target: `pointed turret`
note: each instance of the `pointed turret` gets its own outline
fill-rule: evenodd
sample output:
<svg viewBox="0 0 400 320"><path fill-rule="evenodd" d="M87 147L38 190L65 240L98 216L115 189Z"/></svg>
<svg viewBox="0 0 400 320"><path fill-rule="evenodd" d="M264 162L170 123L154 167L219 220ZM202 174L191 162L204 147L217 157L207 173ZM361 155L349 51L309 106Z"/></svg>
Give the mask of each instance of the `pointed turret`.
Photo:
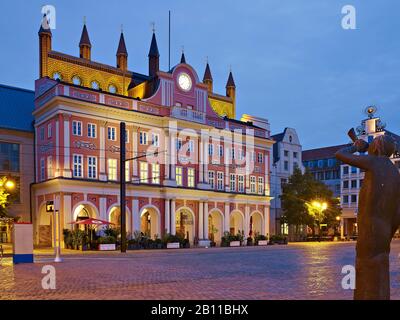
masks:
<svg viewBox="0 0 400 320"><path fill-rule="evenodd" d="M152 40L151 39L151 44L148 56L149 60L149 76L154 78L159 70L159 57L160 55L158 49L155 33L154 29L153 31Z"/></svg>
<svg viewBox="0 0 400 320"><path fill-rule="evenodd" d="M79 44L80 52L80 57L86 59L90 60L91 58L91 44L86 26L86 24L85 22L83 28L82 32L81 37Z"/></svg>
<svg viewBox="0 0 400 320"><path fill-rule="evenodd" d="M233 103L233 117L235 117L235 102L236 90L236 86L233 78L232 71L230 71L228 78L228 80L226 86L226 96L231 98Z"/></svg>
<svg viewBox="0 0 400 320"><path fill-rule="evenodd" d="M213 80L211 72L209 65L209 64L207 61L206 67L203 78L203 83L207 85L208 91L209 93L213 92Z"/></svg>
<svg viewBox="0 0 400 320"><path fill-rule="evenodd" d="M127 69L127 62L128 54L125 43L124 36L123 32L121 30L121 33L118 47L116 56L117 58L117 68L122 69L120 70L126 71Z"/></svg>
<svg viewBox="0 0 400 320"><path fill-rule="evenodd" d="M47 76L48 76L48 71L47 64L48 54L51 50L52 44L52 35L50 27L47 18L46 14L44 14L38 34L39 36L39 60L40 58L39 67L39 72L40 78Z"/></svg>
<svg viewBox="0 0 400 320"><path fill-rule="evenodd" d="M186 65L186 61L184 52L182 52L181 57L180 63L185 63Z"/></svg>

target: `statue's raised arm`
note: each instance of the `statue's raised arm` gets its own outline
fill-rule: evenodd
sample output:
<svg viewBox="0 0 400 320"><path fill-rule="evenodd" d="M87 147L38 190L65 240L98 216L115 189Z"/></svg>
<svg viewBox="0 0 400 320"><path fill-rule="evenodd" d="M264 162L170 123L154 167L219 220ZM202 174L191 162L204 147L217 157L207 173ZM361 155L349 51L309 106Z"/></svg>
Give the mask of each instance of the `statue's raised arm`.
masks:
<svg viewBox="0 0 400 320"><path fill-rule="evenodd" d="M335 157L345 163L362 169L367 170L372 166L372 162L369 156L365 155L355 155L354 153L358 152L363 153L368 150L369 144L363 140L356 140L353 145L348 146L343 148L336 152Z"/></svg>

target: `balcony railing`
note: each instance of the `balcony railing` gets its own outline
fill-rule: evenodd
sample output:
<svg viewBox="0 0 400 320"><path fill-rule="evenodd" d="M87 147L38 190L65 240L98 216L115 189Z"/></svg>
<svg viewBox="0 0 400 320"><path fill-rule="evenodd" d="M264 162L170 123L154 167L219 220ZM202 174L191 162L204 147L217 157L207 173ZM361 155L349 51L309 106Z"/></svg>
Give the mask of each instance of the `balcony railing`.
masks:
<svg viewBox="0 0 400 320"><path fill-rule="evenodd" d="M203 112L193 110L181 107L175 106L176 107L172 107L171 116L180 119L197 122L201 123L205 123L206 118L205 117L205 113Z"/></svg>

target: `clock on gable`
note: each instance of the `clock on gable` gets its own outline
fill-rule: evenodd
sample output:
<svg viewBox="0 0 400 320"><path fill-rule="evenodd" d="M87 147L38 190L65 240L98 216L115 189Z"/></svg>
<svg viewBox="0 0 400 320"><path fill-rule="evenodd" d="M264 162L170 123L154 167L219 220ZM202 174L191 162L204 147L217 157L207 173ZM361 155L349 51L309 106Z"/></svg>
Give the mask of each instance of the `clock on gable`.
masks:
<svg viewBox="0 0 400 320"><path fill-rule="evenodd" d="M184 91L190 91L190 90L192 87L192 82L191 78L187 73L183 72L178 75L178 84L181 90L182 89Z"/></svg>

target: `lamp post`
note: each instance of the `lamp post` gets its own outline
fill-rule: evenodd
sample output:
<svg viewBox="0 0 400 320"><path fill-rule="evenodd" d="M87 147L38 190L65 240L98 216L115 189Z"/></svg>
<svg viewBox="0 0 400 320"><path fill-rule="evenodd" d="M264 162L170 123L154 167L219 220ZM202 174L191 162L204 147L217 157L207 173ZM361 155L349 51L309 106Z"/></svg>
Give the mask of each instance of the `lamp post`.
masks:
<svg viewBox="0 0 400 320"><path fill-rule="evenodd" d="M321 221L322 217L323 211L327 209L328 206L326 202L314 201L313 200L312 205L314 208L318 213L317 219L316 219L318 222L318 236L320 236Z"/></svg>

